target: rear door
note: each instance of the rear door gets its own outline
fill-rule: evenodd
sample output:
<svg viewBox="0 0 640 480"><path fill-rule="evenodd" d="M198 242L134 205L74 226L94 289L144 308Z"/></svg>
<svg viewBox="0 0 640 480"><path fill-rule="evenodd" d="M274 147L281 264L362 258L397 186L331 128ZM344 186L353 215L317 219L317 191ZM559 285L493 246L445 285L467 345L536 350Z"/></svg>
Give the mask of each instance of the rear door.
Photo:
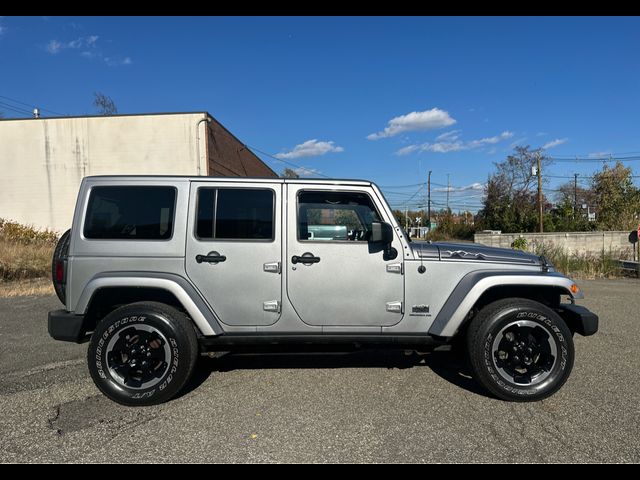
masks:
<svg viewBox="0 0 640 480"><path fill-rule="evenodd" d="M300 318L309 325L339 327L378 327L394 325L402 320L404 292L402 249L399 239L394 239L393 246L400 252L397 258L385 261L381 246L368 242L371 231L371 223L375 221L390 221L374 199L375 195L372 189L356 189L345 186L337 186L329 189L300 184L289 184L287 196L288 227L287 232L287 290L289 298Z"/></svg>
<svg viewBox="0 0 640 480"><path fill-rule="evenodd" d="M249 183L235 184L227 182L193 182L191 188L189 228L187 233L186 268L188 276L203 295L224 324L240 326L261 326L274 324L280 317L282 290L280 269L282 240L281 223L281 184Z"/></svg>

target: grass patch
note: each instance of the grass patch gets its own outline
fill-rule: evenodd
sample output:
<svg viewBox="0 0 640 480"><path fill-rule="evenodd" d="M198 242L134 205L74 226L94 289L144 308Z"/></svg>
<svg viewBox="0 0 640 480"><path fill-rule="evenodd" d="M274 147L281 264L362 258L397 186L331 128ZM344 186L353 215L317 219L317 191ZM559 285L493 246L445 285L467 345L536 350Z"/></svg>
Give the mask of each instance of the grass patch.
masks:
<svg viewBox="0 0 640 480"><path fill-rule="evenodd" d="M572 277L591 279L598 278L611 278L624 276L618 260L622 258L620 252L603 251L599 254L591 254L577 253L569 254L564 248L556 246L539 243L534 243L530 248L535 254L544 255L547 259L557 270L565 275Z"/></svg>
<svg viewBox="0 0 640 480"><path fill-rule="evenodd" d="M5 297L37 296L50 295L55 294L51 280L48 278L36 278L38 279L18 280L19 281L0 282L0 298Z"/></svg>
<svg viewBox="0 0 640 480"><path fill-rule="evenodd" d="M59 236L55 232L48 230L41 230L0 219L0 282L19 281L46 277L50 277L52 256Z"/></svg>

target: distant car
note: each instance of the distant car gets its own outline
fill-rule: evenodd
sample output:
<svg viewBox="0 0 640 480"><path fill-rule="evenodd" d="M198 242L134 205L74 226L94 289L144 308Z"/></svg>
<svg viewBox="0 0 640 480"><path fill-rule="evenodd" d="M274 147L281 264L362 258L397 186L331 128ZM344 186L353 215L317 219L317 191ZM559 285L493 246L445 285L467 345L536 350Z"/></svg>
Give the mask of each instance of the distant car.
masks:
<svg viewBox="0 0 640 480"><path fill-rule="evenodd" d="M177 394L191 377L198 355L216 351L247 352L364 347L421 349L449 343L464 345L475 379L497 398L515 401L539 400L556 392L568 379L574 360L573 334L592 335L598 330L598 316L573 303L583 295L573 281L556 272L543 257L518 251L463 244L413 242L405 235L377 186L368 181L191 177L86 177L81 185L71 230L63 235L54 253L52 271L55 290L66 308L49 313L48 330L54 339L77 342L88 340L88 369L101 392L125 406L163 403Z"/></svg>
<svg viewBox="0 0 640 480"><path fill-rule="evenodd" d="M311 240L349 240L347 226L343 225L330 226L326 225L309 225L308 230L309 234L308 239Z"/></svg>

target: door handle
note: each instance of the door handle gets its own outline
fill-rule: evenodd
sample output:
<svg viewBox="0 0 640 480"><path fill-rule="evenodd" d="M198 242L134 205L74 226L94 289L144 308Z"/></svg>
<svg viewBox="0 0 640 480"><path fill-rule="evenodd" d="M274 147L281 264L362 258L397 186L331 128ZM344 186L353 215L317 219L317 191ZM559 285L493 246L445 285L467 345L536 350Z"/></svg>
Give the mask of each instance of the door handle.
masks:
<svg viewBox="0 0 640 480"><path fill-rule="evenodd" d="M310 252L306 252L301 256L295 256L297 255L292 256L291 261L292 264L302 263L303 264L308 264L319 263L321 259L320 258L315 256L311 253Z"/></svg>
<svg viewBox="0 0 640 480"><path fill-rule="evenodd" d="M220 254L214 251L209 253L206 255L196 255L195 259L198 264L205 262L215 264L226 261L226 256Z"/></svg>

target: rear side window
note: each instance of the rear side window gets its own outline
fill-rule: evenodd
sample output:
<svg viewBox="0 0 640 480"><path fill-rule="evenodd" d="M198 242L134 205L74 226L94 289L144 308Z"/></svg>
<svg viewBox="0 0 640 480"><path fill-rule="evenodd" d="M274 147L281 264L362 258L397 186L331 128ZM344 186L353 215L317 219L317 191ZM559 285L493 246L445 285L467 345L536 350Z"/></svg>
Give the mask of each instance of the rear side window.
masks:
<svg viewBox="0 0 640 480"><path fill-rule="evenodd" d="M198 205L196 234L199 239L233 240L274 240L274 191L266 189L200 188L198 192Z"/></svg>
<svg viewBox="0 0 640 480"><path fill-rule="evenodd" d="M91 188L84 228L84 237L91 239L165 240L170 239L172 235L176 195L175 187L151 186L104 186Z"/></svg>

